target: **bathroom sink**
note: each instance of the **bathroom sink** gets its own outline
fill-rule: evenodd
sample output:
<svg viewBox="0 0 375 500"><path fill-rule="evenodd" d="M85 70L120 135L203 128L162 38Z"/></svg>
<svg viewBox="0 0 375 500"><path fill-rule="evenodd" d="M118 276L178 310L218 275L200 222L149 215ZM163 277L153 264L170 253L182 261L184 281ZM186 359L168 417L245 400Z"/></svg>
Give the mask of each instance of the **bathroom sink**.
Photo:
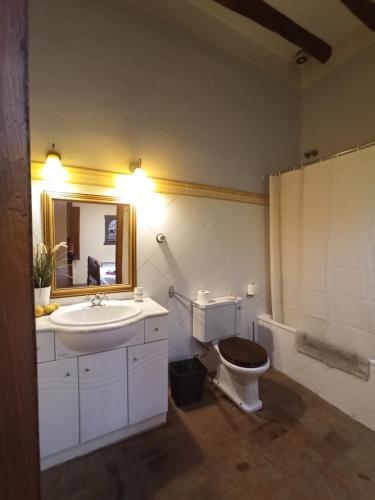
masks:
<svg viewBox="0 0 375 500"><path fill-rule="evenodd" d="M69 306L63 307L52 313L49 320L56 325L67 327L87 328L108 325L121 322L138 316L142 311L141 307L137 304L131 303L127 304L123 302L113 301L105 301L101 306L94 306L88 303L80 304L76 304Z"/></svg>
<svg viewBox="0 0 375 500"><path fill-rule="evenodd" d="M139 329L136 325L138 321L137 316L141 315L142 311L142 307L132 301L104 301L102 305L98 306L94 306L88 303L81 303L62 307L50 315L49 319L55 326L55 332L60 341L68 348L78 352L90 352L104 350L117 347L123 344L136 335Z"/></svg>

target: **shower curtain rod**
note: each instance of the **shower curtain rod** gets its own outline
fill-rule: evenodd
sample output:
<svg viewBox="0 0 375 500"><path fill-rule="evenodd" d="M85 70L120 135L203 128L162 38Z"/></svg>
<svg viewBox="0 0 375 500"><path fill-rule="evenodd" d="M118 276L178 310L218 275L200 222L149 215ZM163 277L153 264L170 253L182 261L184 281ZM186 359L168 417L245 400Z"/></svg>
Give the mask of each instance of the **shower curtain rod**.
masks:
<svg viewBox="0 0 375 500"><path fill-rule="evenodd" d="M339 157L348 154L373 146L375 146L375 140L370 142L364 143L356 147L350 149L335 153L321 156L319 159L309 162L303 163L295 167L283 170L279 170L270 174L266 175L262 177L263 180L273 175L278 175L299 169L303 169L305 167L319 163L335 157Z"/></svg>

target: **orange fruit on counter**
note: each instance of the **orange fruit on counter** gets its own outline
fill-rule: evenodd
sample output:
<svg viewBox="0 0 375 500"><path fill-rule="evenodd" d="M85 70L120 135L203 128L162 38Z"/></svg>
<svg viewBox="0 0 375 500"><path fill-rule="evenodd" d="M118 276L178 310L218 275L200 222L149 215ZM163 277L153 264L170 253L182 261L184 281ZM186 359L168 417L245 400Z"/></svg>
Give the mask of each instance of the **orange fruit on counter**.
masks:
<svg viewBox="0 0 375 500"><path fill-rule="evenodd" d="M35 317L39 317L43 315L44 313L44 308L40 306L36 306L35 309Z"/></svg>

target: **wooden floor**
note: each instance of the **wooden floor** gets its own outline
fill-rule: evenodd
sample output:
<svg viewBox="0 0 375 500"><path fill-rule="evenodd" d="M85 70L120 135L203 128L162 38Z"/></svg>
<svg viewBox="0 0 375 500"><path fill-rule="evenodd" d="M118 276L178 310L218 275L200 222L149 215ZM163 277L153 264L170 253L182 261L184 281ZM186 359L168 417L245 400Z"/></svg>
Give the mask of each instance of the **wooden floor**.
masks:
<svg viewBox="0 0 375 500"><path fill-rule="evenodd" d="M209 382L202 403L184 410L177 409L171 400L167 425L157 429L48 470L42 474L43 500L101 500L124 499L128 500L167 499L218 500L222 499L285 500L375 499L375 434L323 401L313 393L272 369L261 381L261 394L264 404L263 411L250 415L243 414Z"/></svg>

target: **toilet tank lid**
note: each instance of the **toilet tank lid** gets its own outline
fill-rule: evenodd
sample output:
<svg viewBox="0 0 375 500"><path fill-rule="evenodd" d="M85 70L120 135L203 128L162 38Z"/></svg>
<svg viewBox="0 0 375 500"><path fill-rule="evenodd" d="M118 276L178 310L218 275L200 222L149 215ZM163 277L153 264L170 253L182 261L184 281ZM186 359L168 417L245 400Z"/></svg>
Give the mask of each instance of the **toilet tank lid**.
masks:
<svg viewBox="0 0 375 500"><path fill-rule="evenodd" d="M204 303L196 301L192 302L193 307L198 307L196 308L204 309L223 306L223 305L234 304L238 304L242 302L242 297L233 297L226 296L222 297L210 298L208 303Z"/></svg>

